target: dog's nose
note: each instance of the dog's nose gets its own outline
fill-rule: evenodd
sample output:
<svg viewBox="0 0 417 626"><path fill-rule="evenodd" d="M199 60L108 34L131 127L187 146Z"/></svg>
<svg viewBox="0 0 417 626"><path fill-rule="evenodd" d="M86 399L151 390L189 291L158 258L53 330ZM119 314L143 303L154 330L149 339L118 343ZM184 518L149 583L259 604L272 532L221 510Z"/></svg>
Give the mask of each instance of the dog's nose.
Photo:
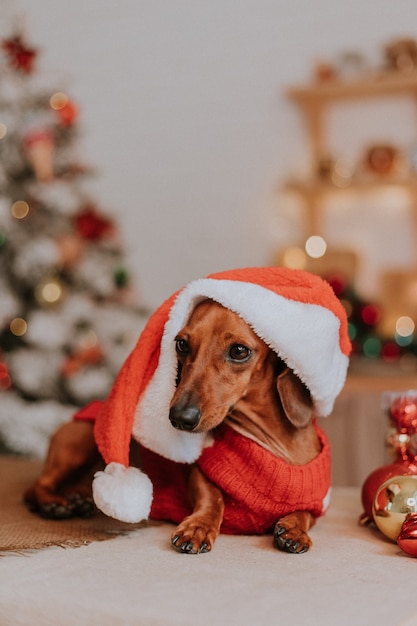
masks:
<svg viewBox="0 0 417 626"><path fill-rule="evenodd" d="M192 431L198 424L200 420L201 414L200 410L197 406L181 407L175 404L170 410L169 415L169 419L173 427L180 430Z"/></svg>

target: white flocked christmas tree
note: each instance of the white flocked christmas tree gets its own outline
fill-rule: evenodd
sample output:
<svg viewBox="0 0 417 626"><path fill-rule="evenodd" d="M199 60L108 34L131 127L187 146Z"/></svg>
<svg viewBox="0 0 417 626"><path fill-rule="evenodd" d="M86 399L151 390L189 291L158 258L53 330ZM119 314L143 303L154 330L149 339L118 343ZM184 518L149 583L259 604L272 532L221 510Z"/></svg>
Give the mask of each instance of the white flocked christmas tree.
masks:
<svg viewBox="0 0 417 626"><path fill-rule="evenodd" d="M41 86L38 68L39 52L30 46L19 31L1 42L0 53L0 430L0 450L43 456L51 433L79 407L91 400L105 398L122 363L131 349L146 321L146 314L138 304L131 287L118 230L114 221L102 212L88 192L89 169L77 157L78 109L60 85Z"/></svg>

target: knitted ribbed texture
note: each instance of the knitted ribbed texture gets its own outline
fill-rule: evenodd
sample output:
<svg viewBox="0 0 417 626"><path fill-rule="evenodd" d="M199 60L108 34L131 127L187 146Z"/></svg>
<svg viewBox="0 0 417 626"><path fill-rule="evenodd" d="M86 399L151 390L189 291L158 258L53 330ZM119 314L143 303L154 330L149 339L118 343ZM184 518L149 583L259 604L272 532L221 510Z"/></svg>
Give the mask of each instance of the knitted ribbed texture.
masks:
<svg viewBox="0 0 417 626"><path fill-rule="evenodd" d="M330 446L323 432L316 427L322 446L320 454L311 462L302 466L293 466L228 427L224 426L217 431L214 445L204 450L197 463L205 475L222 490L225 501L225 511L221 532L237 534L261 534L272 529L278 519L284 515L299 510L308 510L317 518L324 513L323 506L330 487ZM187 478L190 466L169 461L143 448L142 468L150 478L155 488L150 518L178 522L191 513L191 509L188 497Z"/></svg>
<svg viewBox="0 0 417 626"><path fill-rule="evenodd" d="M330 445L324 432L315 424L322 447L320 454L310 463L300 466L292 466L226 425L217 428L214 444L203 451L197 463L205 475L222 490L225 502L225 510L221 533L261 534L272 529L276 521L282 516L297 510L308 510L317 518L325 512L324 503L330 487L331 473L331 462ZM150 518L156 520L165 520L179 523L192 512L188 491L188 477L191 465L170 461L140 445L141 469L152 480L154 490ZM73 419L94 420L101 403L96 401L75 414Z"/></svg>

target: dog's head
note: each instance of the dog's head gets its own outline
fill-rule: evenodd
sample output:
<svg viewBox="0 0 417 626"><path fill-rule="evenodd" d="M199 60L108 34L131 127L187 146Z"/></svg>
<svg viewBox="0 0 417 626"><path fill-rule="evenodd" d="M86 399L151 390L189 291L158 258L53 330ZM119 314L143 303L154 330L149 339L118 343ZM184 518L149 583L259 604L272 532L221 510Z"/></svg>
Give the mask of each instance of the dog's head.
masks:
<svg viewBox="0 0 417 626"><path fill-rule="evenodd" d="M313 415L313 408L308 390L300 380L273 351L264 343L241 317L212 300L204 300L194 310L185 326L180 330L175 339L178 367L177 386L171 401L169 416L172 425L177 429L196 432L206 432L216 427L244 403L252 408L257 406L262 412L262 405L271 401L280 406L282 412L293 426L300 428L310 423Z"/></svg>

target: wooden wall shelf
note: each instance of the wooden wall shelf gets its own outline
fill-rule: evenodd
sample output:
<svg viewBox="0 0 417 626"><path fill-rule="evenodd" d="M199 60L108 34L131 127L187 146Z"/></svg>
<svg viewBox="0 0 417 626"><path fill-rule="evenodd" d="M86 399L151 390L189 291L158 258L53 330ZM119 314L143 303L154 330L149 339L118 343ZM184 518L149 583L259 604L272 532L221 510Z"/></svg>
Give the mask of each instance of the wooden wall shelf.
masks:
<svg viewBox="0 0 417 626"><path fill-rule="evenodd" d="M313 163L317 166L324 157L328 156L325 137L326 114L329 105L356 99L383 98L397 96L407 96L417 100L417 71L403 73L392 71L344 82L335 79L326 82L288 89L288 96L300 107L306 122L311 147ZM348 184L339 186L328 183L319 177L305 180L290 179L284 183L284 188L288 191L299 194L306 208L306 236L321 234L322 229L321 218L324 195L352 192L361 193L368 193L388 187L398 187L410 194L412 204L415 208L416 224L417 230L417 174L391 176L354 176Z"/></svg>
<svg viewBox="0 0 417 626"><path fill-rule="evenodd" d="M296 87L289 89L288 94L293 100L300 104L308 106L319 103L322 104L334 100L358 98L383 97L405 95L417 95L417 72L413 71L407 73L391 72L344 82L337 80L330 80L326 82L314 84L304 87Z"/></svg>

